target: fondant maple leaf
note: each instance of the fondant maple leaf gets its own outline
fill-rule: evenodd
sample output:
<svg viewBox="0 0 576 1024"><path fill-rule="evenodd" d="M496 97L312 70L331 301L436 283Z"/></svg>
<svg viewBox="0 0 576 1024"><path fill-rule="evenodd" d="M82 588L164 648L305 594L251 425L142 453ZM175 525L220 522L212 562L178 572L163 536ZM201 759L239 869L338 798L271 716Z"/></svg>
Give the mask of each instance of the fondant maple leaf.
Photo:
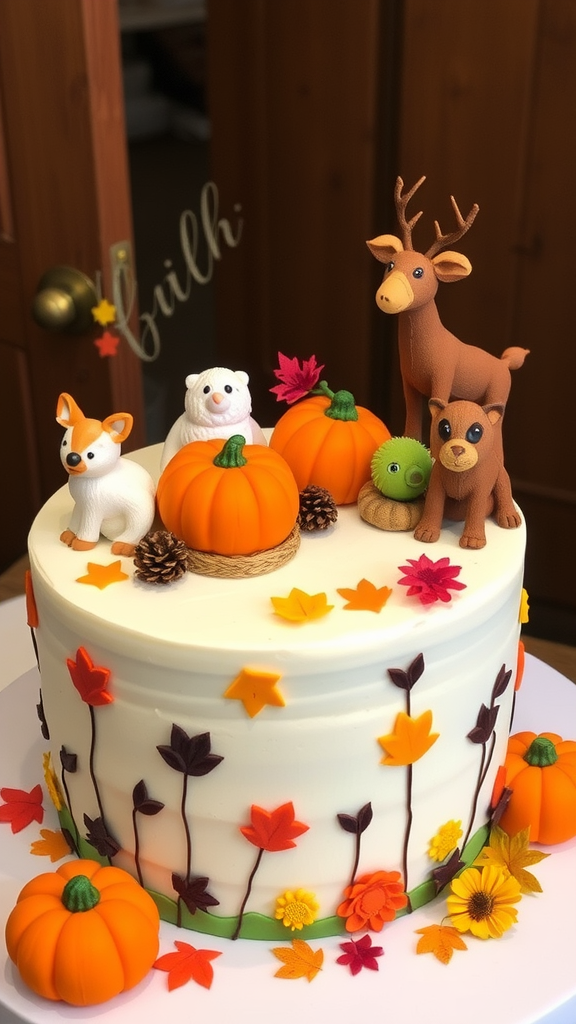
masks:
<svg viewBox="0 0 576 1024"><path fill-rule="evenodd" d="M70 852L68 841L61 830L41 829L40 832L41 838L31 843L30 854L38 856L48 856L52 863L60 860Z"/></svg>
<svg viewBox="0 0 576 1024"><path fill-rule="evenodd" d="M324 961L324 954L322 949L314 950L304 940L296 938L292 940L291 947L273 947L272 952L276 958L282 962L283 966L278 969L274 976L280 978L293 980L305 977L310 983L321 969Z"/></svg>
<svg viewBox="0 0 576 1024"><path fill-rule="evenodd" d="M116 356L118 347L120 340L120 336L113 334L110 330L105 330L102 335L94 340L94 345L98 348L100 358Z"/></svg>
<svg viewBox="0 0 576 1024"><path fill-rule="evenodd" d="M116 307L104 298L94 307L92 307L91 311L95 322L103 326L112 323L116 320Z"/></svg>
<svg viewBox="0 0 576 1024"><path fill-rule="evenodd" d="M77 651L76 661L67 658L67 666L73 683L84 702L92 706L103 706L113 702L115 698L106 690L110 677L110 670L104 667L98 667L93 664L92 660L84 648L80 647Z"/></svg>
<svg viewBox="0 0 576 1024"><path fill-rule="evenodd" d="M32 629L37 628L39 623L37 609L33 587L32 578L30 570L26 570L25 575L25 594L26 600L27 622L28 626Z"/></svg>
<svg viewBox="0 0 576 1024"><path fill-rule="evenodd" d="M309 826L296 820L292 802L288 802L269 812L256 805L251 806L251 826L241 826L240 830L247 840L262 850L272 852L286 850L295 847L294 839L308 830Z"/></svg>
<svg viewBox="0 0 576 1024"><path fill-rule="evenodd" d="M28 792L22 789L4 788L0 789L0 796L5 802L0 808L0 822L10 823L12 833L17 834L34 821L42 823L44 815L42 804L43 795L41 786L37 784Z"/></svg>
<svg viewBox="0 0 576 1024"><path fill-rule="evenodd" d="M200 777L207 775L218 766L224 757L211 753L211 740L209 731L190 737L179 725L173 724L171 732L171 740L170 745L160 745L156 747L165 762L173 769L187 776Z"/></svg>
<svg viewBox="0 0 576 1024"><path fill-rule="evenodd" d="M355 589L344 588L340 588L336 591L349 602L344 606L344 610L365 610L377 613L383 608L391 594L392 590L385 586L378 588L371 582L362 578Z"/></svg>
<svg viewBox="0 0 576 1024"><path fill-rule="evenodd" d="M386 755L382 760L382 764L397 766L412 764L418 760L428 751L438 738L439 733L431 733L432 719L432 710L427 710L417 718L413 718L401 710L396 717L393 733L377 738Z"/></svg>
<svg viewBox="0 0 576 1024"><path fill-rule="evenodd" d="M301 367L296 357L290 358L278 352L279 368L274 370L274 376L282 382L269 390L276 395L276 401L284 401L288 404L292 404L309 393L318 381L324 365L317 365L315 354L311 356L309 360L303 360Z"/></svg>
<svg viewBox="0 0 576 1024"><path fill-rule="evenodd" d="M303 622L320 618L327 614L333 609L334 605L328 605L326 594L322 592L312 596L297 588L293 588L287 598L275 597L270 598L276 614L293 622Z"/></svg>
<svg viewBox="0 0 576 1024"><path fill-rule="evenodd" d="M476 865L492 864L505 867L509 873L520 883L522 893L542 892L542 888L538 880L526 867L538 863L550 854L529 848L529 841L530 831L529 827L522 830L513 836L509 836L505 831L496 825L491 829L489 845L483 849L475 862Z"/></svg>
<svg viewBox="0 0 576 1024"><path fill-rule="evenodd" d="M214 973L211 961L221 955L221 951L205 949L197 949L184 941L174 940L177 952L170 952L163 955L154 962L153 967L168 973L168 987L169 991L182 986L191 980L208 989L210 988L213 980Z"/></svg>
<svg viewBox="0 0 576 1024"><path fill-rule="evenodd" d="M340 943L340 948L345 951L341 956L337 958L336 962L349 967L352 974L356 975L364 968L377 971L379 968L376 958L382 956L384 952L383 948L378 946L373 946L370 935L366 934L361 939L357 940L352 939L344 943Z"/></svg>
<svg viewBox="0 0 576 1024"><path fill-rule="evenodd" d="M183 878L175 873L172 873L172 884L174 889L185 904L190 913L194 915L197 910L207 911L209 907L219 906L219 901L206 890L209 883L209 877L197 877L190 879Z"/></svg>
<svg viewBox="0 0 576 1024"><path fill-rule="evenodd" d="M418 929L416 933L422 936L417 943L417 954L432 953L441 963L449 964L454 950L467 950L467 946L455 927L443 925L432 924L421 929Z"/></svg>
<svg viewBox="0 0 576 1024"><path fill-rule="evenodd" d="M77 578L76 582L94 586L101 590L113 583L120 582L129 579L129 575L125 573L121 570L121 560L118 560L105 566L97 563L88 563L88 573L80 578Z"/></svg>
<svg viewBox="0 0 576 1024"><path fill-rule="evenodd" d="M225 698L238 700L242 702L248 715L253 718L267 705L275 707L284 707L286 702L277 684L281 677L280 673L247 668L243 668L224 693Z"/></svg>

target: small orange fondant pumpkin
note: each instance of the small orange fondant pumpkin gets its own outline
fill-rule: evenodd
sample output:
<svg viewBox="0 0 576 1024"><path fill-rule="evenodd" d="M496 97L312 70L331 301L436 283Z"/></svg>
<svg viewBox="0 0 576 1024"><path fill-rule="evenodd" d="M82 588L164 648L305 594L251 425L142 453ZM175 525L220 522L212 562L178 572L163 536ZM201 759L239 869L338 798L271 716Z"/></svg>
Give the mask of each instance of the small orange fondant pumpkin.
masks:
<svg viewBox="0 0 576 1024"><path fill-rule="evenodd" d="M294 477L286 461L268 447L259 445L245 445L244 437L236 434L225 442L220 439L191 442L179 451L168 464L159 480L157 491L158 510L165 527L183 540L190 549L230 556L251 554L274 547L286 540L295 526L299 510L299 494Z"/></svg>
<svg viewBox="0 0 576 1024"><path fill-rule="evenodd" d="M355 405L353 396L347 391L331 392L322 381L323 394L309 398L291 407L279 420L271 437L270 446L285 458L294 474L300 491L311 484L328 489L337 505L354 503L362 486L371 476L371 460L377 448L392 436L382 421L367 409Z"/></svg>
<svg viewBox="0 0 576 1024"><path fill-rule="evenodd" d="M516 734L510 738L505 762L506 774L506 786L512 789L512 796L499 825L512 836L529 826L531 841L546 845L560 843L576 835L576 741L564 740L555 733L543 733L539 735L529 731Z"/></svg>
<svg viewBox="0 0 576 1024"><path fill-rule="evenodd" d="M92 860L69 861L54 872L42 874L31 880L22 890L6 924L6 943L9 956L16 965L24 982L37 994L51 1000L60 1000L78 1006L86 1006L103 1002L139 983L151 968L158 954L159 915L154 901L126 871L113 867L102 867Z"/></svg>

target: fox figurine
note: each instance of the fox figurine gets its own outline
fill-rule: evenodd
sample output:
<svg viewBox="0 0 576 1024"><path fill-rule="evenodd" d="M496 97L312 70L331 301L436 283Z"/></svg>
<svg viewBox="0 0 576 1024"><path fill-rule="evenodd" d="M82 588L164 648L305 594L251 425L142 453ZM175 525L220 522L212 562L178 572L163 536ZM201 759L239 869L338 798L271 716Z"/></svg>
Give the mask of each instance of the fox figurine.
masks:
<svg viewBox="0 0 576 1024"><path fill-rule="evenodd" d="M150 529L155 515L154 482L145 469L130 459L120 458L121 445L132 429L133 417L127 413L112 414L102 421L87 418L70 395L63 392L58 398L56 420L66 430L59 449L61 461L69 477L69 489L75 504L68 528L61 534L60 540L75 551L87 551L94 548L101 534L113 542L111 550L116 555L132 556L137 544Z"/></svg>

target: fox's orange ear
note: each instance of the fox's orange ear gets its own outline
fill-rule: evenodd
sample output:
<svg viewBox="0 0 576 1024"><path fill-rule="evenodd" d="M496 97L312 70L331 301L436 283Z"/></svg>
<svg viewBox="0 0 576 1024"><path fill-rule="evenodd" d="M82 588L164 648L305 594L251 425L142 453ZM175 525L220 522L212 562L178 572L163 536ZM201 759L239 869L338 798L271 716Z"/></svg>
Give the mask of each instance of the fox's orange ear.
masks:
<svg viewBox="0 0 576 1024"><path fill-rule="evenodd" d="M107 417L102 423L102 428L109 433L113 441L119 444L123 442L131 432L133 424L133 416L128 413L120 412L122 413L113 414Z"/></svg>
<svg viewBox="0 0 576 1024"><path fill-rule="evenodd" d="M56 419L59 424L66 428L74 426L82 420L86 418L72 397L66 393L61 393L58 399L56 415Z"/></svg>

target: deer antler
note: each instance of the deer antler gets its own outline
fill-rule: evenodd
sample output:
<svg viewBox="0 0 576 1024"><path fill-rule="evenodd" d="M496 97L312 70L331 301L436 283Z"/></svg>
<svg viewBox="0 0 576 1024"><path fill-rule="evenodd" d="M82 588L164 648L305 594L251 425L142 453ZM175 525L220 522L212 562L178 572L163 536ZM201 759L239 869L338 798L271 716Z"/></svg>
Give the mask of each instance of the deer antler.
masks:
<svg viewBox="0 0 576 1024"><path fill-rule="evenodd" d="M479 205L474 203L465 221L453 196L450 197L458 226L458 230L443 235L440 228L438 221L434 222L436 236L436 240L425 254L430 259L447 245L460 239L470 228L479 210Z"/></svg>
<svg viewBox="0 0 576 1024"><path fill-rule="evenodd" d="M407 205L417 190L425 180L425 175L420 178L405 196L401 195L404 184L403 179L399 176L396 181L394 194L398 223L401 230L404 249L409 250L413 250L412 237L412 229L421 216L422 212L421 210L409 220L407 222L405 213Z"/></svg>

